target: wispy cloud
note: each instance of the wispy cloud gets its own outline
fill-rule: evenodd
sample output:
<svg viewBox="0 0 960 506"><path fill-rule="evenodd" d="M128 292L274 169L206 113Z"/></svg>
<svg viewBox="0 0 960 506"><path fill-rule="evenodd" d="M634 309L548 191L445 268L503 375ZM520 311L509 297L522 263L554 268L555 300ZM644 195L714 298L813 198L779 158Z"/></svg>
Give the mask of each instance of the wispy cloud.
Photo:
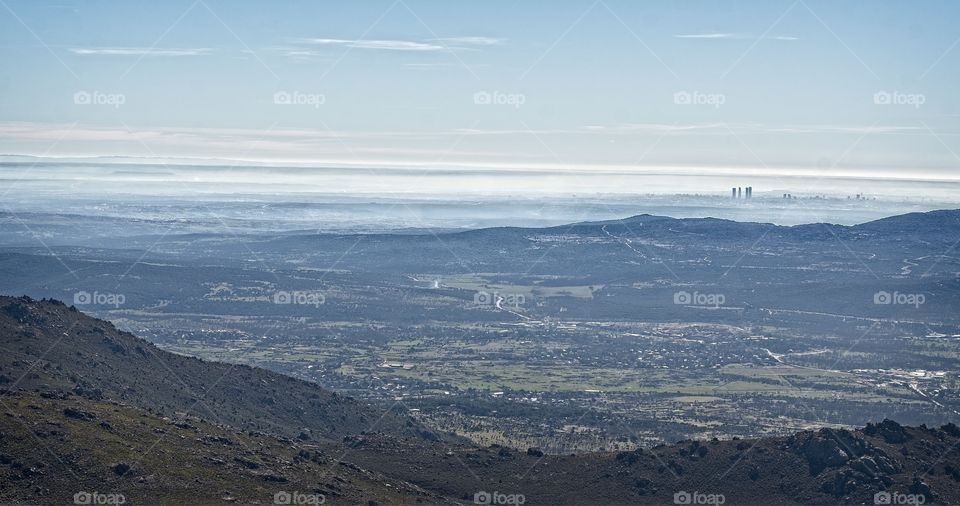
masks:
<svg viewBox="0 0 960 506"><path fill-rule="evenodd" d="M631 123L612 125L588 125L584 127L585 131L593 133L616 134L628 134L637 133L660 134L729 135L731 131L740 134L872 134L899 135L924 135L924 130L921 126L907 125L830 125L820 124L798 125L768 125L757 123L739 123L706 122L702 123L667 124L651 123Z"/></svg>
<svg viewBox="0 0 960 506"><path fill-rule="evenodd" d="M478 36L436 38L423 40L384 39L353 39L331 38L295 38L288 41L292 44L304 46L337 46L358 49L380 50L388 51L425 52L436 52L458 50L469 50L503 44L504 39Z"/></svg>
<svg viewBox="0 0 960 506"><path fill-rule="evenodd" d="M494 46L503 44L505 39L489 37L475 36L463 36L461 37L452 37L433 39L434 40L446 44L478 46Z"/></svg>
<svg viewBox="0 0 960 506"><path fill-rule="evenodd" d="M761 37L746 33L709 32L710 33L676 34L672 37L683 39L728 39L751 40L757 39ZM783 35L762 37L765 40L771 40L792 41L799 40L798 37Z"/></svg>
<svg viewBox="0 0 960 506"><path fill-rule="evenodd" d="M442 51L447 50L445 46L441 44L408 40L357 40L326 38L302 38L300 39L295 39L291 42L303 44L330 46L340 46L358 49L365 49L395 51L415 51L419 52L430 51Z"/></svg>
<svg viewBox="0 0 960 506"><path fill-rule="evenodd" d="M160 48L138 47L74 47L67 50L73 53L80 55L103 55L126 56L195 56L206 55L212 53L214 49L208 48Z"/></svg>

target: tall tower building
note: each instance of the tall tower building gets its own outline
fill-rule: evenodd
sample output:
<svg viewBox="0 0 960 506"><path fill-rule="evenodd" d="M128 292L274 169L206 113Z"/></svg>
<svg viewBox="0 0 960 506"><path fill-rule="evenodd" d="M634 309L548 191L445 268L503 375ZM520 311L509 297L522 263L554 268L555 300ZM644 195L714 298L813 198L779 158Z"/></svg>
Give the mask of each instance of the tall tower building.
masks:
<svg viewBox="0 0 960 506"><path fill-rule="evenodd" d="M737 199L742 198L742 189L741 187L737 187Z"/></svg>
<svg viewBox="0 0 960 506"><path fill-rule="evenodd" d="M735 187L733 188L732 189L732 199L736 199L737 197L737 191Z"/></svg>

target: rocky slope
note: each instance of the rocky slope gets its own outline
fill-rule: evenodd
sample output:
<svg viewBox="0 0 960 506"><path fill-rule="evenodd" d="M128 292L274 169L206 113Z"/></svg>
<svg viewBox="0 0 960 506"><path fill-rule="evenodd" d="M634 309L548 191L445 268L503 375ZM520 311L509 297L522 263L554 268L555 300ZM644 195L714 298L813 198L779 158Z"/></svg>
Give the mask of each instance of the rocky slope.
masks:
<svg viewBox="0 0 960 506"><path fill-rule="evenodd" d="M707 504L873 504L877 501L960 504L960 429L952 423L939 428L905 427L887 420L857 430L823 429L787 437L723 441L688 441L632 452L546 456L536 449L482 448L439 438L402 415L386 414L313 385L259 369L207 362L170 354L58 302L0 297L0 409L0 503L58 504L123 497L127 504L273 504L276 499L355 504L447 503L558 504Z"/></svg>
<svg viewBox="0 0 960 506"><path fill-rule="evenodd" d="M38 301L28 298L0 297L0 334L5 351L0 357L0 388L66 392L92 400L109 399L134 405L166 416L195 415L245 430L262 430L294 438L304 432L310 437L336 440L346 435L375 428L399 435L436 436L422 429L409 417L395 412L387 413L321 388L315 384L254 367L209 362L164 351L144 340L115 328L111 323L90 317L57 301Z"/></svg>
<svg viewBox="0 0 960 506"><path fill-rule="evenodd" d="M0 504L103 504L120 499L126 504L273 504L284 497L298 498L300 504L445 504L451 501L418 487L341 461L337 447L220 426L192 417L173 419L117 402L88 400L82 397L48 392L8 392L0 398L4 412L0 419Z"/></svg>
<svg viewBox="0 0 960 506"><path fill-rule="evenodd" d="M381 470L388 461L395 477L470 503L473 491L497 491L508 494L524 494L528 504L673 504L675 495L692 494L722 496L726 504L874 504L875 497L889 496L940 504L960 504L960 428L951 424L938 429L905 427L887 420L858 430L834 429L802 432L790 437L723 441L684 441L641 451L561 456L541 455L535 450L523 451L506 448L453 448L445 453L434 448L432 457L390 438L366 438L349 457L360 466Z"/></svg>

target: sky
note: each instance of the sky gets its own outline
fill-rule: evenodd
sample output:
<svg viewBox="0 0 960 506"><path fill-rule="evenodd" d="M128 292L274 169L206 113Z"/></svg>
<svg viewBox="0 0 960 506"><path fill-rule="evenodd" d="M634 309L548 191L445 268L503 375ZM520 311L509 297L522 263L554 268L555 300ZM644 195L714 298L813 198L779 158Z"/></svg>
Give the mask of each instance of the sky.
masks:
<svg viewBox="0 0 960 506"><path fill-rule="evenodd" d="M518 1L467 2L400 0L349 2L0 0L0 154L68 157L208 158L303 165L517 169L555 171L743 172L958 179L960 163L960 3L949 1Z"/></svg>

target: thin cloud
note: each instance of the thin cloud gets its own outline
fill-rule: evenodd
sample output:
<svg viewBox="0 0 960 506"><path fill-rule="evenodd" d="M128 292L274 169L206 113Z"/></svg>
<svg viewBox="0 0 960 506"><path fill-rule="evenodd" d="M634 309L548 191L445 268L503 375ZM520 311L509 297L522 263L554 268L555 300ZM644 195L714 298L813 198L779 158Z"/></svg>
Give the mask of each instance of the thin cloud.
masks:
<svg viewBox="0 0 960 506"><path fill-rule="evenodd" d="M353 39L331 38L298 38L289 40L292 44L311 46L337 46L350 48L389 51L426 52L436 52L456 50L475 50L481 47L488 47L502 44L505 39L477 36L464 36L460 37L450 37L421 40L385 39Z"/></svg>
<svg viewBox="0 0 960 506"><path fill-rule="evenodd" d="M444 51L448 48L440 44L408 40L358 40L323 38L302 38L294 41L302 44L332 46L339 46L360 49L396 51L430 52L433 51Z"/></svg>
<svg viewBox="0 0 960 506"><path fill-rule="evenodd" d="M893 135L930 135L905 126L878 128L871 126L806 125L769 127L759 124L731 124L705 123L672 125L656 124L591 125L575 129L513 130L488 130L462 129L427 131L363 131L311 129L174 128L170 127L128 129L116 127L12 122L0 122L0 152L67 157L109 154L112 161L129 156L166 159L200 159L217 164L236 156L238 144L249 146L244 159L275 165L294 163L312 167L325 166L370 168L375 167L407 167L422 171L424 167L497 168L514 172L520 170L579 171L594 175L616 171L646 171L663 174L686 170L700 173L740 175L752 173L802 173L803 168L781 160L771 160L771 166L727 166L727 162L680 159L670 156L642 167L617 155L602 159L577 157L559 165L550 154L507 145L502 149L489 149L494 136L516 137L520 135L555 136L547 139L550 144L563 142L568 134L582 137L586 132L601 136L595 142L605 142L612 135L644 135L651 139L666 133L681 135L731 135L731 130L739 134L774 132L784 135L829 132L839 132L859 136L865 133ZM855 157L844 162L848 169L828 171L831 176L885 176L874 158ZM920 172L911 163L910 177L958 180L948 160L927 165ZM901 169L897 162L890 163L881 159L880 166ZM17 160L0 155L0 162ZM939 135L960 136L959 132ZM143 145L151 146L144 154ZM454 139L456 148L449 148Z"/></svg>
<svg viewBox="0 0 960 506"><path fill-rule="evenodd" d="M779 133L801 133L854 134L924 134L924 128L917 126L904 126L892 125L888 126L866 125L845 126L835 125L800 125L798 126L788 126L776 128L769 128L765 131Z"/></svg>
<svg viewBox="0 0 960 506"><path fill-rule="evenodd" d="M446 44L453 44L457 45L459 44L477 46L490 46L501 45L506 40L498 38L477 36L465 36L461 37L451 37L431 39Z"/></svg>
<svg viewBox="0 0 960 506"><path fill-rule="evenodd" d="M102 55L125 56L197 56L208 55L214 50L210 48L159 48L137 47L90 47L82 48L74 47L67 50L73 53L80 55Z"/></svg>
<svg viewBox="0 0 960 506"><path fill-rule="evenodd" d="M747 134L753 133L792 134L874 134L897 135L924 135L924 130L921 126L899 125L825 125L821 124L801 125L768 125L756 123L708 123L665 124L651 123L634 123L611 125L588 125L583 128L587 132L611 134L636 133L716 134L727 135L731 132ZM955 135L949 132L945 135Z"/></svg>

